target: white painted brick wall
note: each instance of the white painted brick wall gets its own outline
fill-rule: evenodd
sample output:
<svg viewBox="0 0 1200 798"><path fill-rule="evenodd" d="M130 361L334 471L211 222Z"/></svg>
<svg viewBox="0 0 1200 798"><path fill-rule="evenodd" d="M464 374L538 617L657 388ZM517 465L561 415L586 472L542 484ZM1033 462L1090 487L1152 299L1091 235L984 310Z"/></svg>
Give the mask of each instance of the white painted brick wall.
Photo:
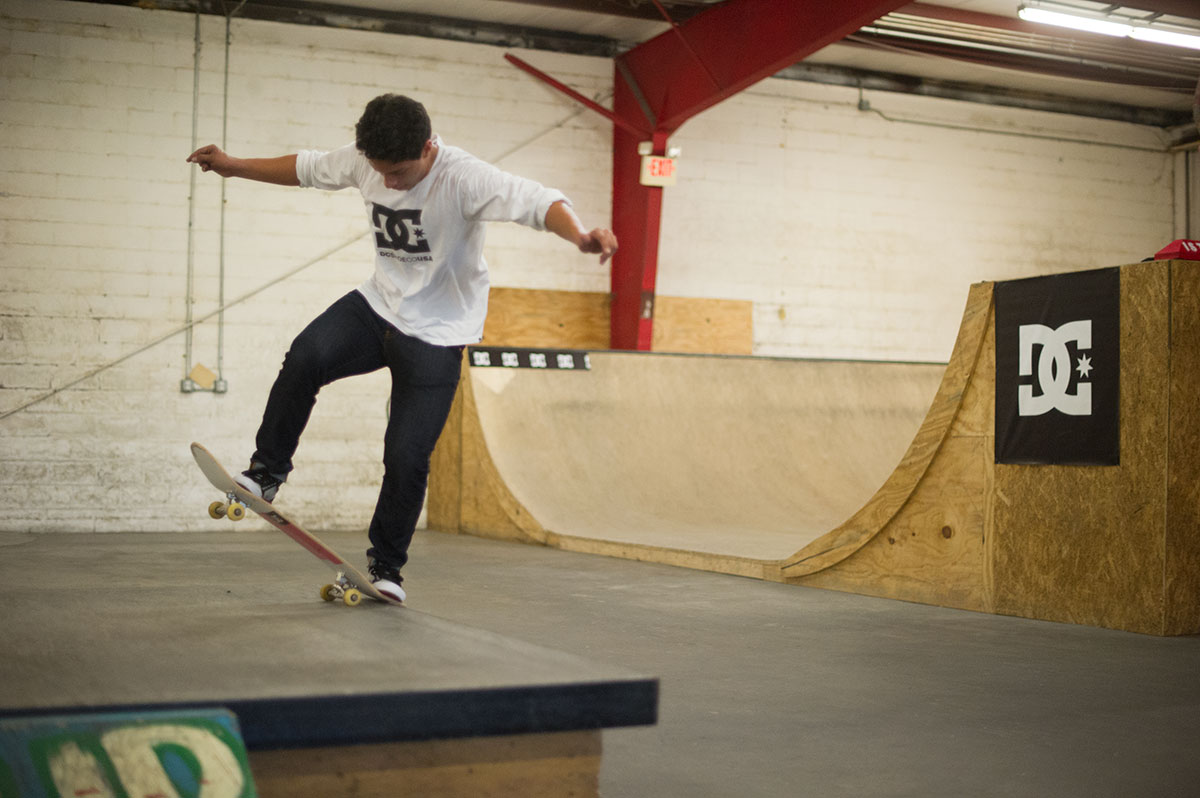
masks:
<svg viewBox="0 0 1200 798"><path fill-rule="evenodd" d="M688 122L674 140L685 148L680 183L667 191L658 286L662 294L753 300L757 351L770 355L926 359L947 357L969 282L1139 260L1172 237L1174 164L1153 132L1125 125L881 94L867 98L895 122L857 109L857 92L772 79ZM184 322L187 254L195 17L189 14L55 0L2 0L0 21L0 413L146 346ZM226 187L226 297L228 302L349 241L351 246L225 313L224 371L229 394L183 394L184 335L177 336L0 422L0 531L212 530L202 510L212 496L191 462L186 444L199 439L235 466L248 457L267 392L290 340L310 319L368 275L372 262L360 200L354 192L326 193L230 181ZM384 91L406 92L426 102L441 136L504 168L566 190L587 223L608 224L612 196L609 123L507 64L496 47L235 19L230 64L228 150L262 156L345 144L365 101ZM379 480L387 377L381 373L332 385L322 392L286 494L287 507L317 529L366 529ZM549 236L508 224L490 229L487 256L497 286L608 291L608 271ZM217 308L220 179L197 174L195 197L195 316ZM221 139L224 19L202 16L199 140ZM611 96L611 63L601 59L528 51L522 57L603 103ZM216 323L194 329L194 360L216 369Z"/></svg>
<svg viewBox="0 0 1200 798"><path fill-rule="evenodd" d="M1175 237L1174 162L1157 130L1113 122L892 94L866 92L872 111L858 110L858 90L769 79L684 124L671 142L682 147L679 184L666 190L657 288L660 294L744 299L755 302L755 352L762 355L944 361L950 354L969 283L1134 262L1152 254Z"/></svg>

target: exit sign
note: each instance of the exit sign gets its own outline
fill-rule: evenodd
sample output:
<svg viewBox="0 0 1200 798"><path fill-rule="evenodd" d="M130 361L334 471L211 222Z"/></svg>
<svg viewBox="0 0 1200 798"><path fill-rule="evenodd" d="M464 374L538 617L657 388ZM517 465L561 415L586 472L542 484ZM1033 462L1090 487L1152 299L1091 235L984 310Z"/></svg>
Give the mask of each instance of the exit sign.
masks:
<svg viewBox="0 0 1200 798"><path fill-rule="evenodd" d="M673 157L653 155L643 155L641 161L640 184L647 186L660 186L674 185L676 181L676 175L677 159Z"/></svg>

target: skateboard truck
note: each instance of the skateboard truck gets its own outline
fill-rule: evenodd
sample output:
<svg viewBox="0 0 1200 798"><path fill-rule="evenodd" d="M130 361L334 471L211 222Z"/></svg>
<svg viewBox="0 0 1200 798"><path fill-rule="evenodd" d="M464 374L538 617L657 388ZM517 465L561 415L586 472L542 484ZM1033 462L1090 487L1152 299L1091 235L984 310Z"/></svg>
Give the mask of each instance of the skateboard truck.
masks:
<svg viewBox="0 0 1200 798"><path fill-rule="evenodd" d="M363 595L349 580L343 572L339 571L334 583L327 584L320 589L320 597L327 602L340 598L346 606L356 606L362 601Z"/></svg>
<svg viewBox="0 0 1200 798"><path fill-rule="evenodd" d="M225 517L232 521L238 521L243 519L246 513L246 509L245 505L241 503L233 492L227 492L225 502L215 501L209 505L208 512L211 518L218 519Z"/></svg>

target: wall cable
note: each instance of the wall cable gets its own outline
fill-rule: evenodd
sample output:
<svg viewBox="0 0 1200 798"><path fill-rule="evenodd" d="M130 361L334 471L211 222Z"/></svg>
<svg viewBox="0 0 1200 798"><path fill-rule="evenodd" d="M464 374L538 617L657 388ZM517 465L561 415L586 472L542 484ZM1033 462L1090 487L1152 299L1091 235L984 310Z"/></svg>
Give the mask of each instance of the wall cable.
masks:
<svg viewBox="0 0 1200 798"><path fill-rule="evenodd" d="M201 316L189 319L185 324L159 336L151 341L64 384L8 410L0 412L0 421L49 399L130 359L149 350L182 333L190 333L194 327L246 301L268 289L294 276L304 270L332 256L338 252L364 239L370 233L362 233L326 251L312 259Z"/></svg>
<svg viewBox="0 0 1200 798"><path fill-rule="evenodd" d="M1074 137L1015 130L1007 130L950 123L889 116L871 105L863 95L863 90L860 86L858 106L859 111L874 113L889 123L913 125L958 131L1015 137L1025 139L1045 140L1060 143L1087 145L1161 154L1169 152L1166 147L1158 147L1091 140Z"/></svg>

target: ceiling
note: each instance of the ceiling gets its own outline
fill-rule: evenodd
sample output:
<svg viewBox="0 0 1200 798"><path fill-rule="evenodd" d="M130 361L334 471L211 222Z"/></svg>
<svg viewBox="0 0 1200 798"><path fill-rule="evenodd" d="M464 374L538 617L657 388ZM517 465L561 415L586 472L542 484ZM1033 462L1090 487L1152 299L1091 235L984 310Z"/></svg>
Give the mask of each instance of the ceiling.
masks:
<svg viewBox="0 0 1200 798"><path fill-rule="evenodd" d="M1200 74L1200 51L1072 31L1022 21L1016 16L1020 0L930 0L905 4L838 43L825 47L782 73L786 77L1039 108L1166 127L1183 144L1196 139L1200 110L1193 114ZM156 0L154 4L294 22L341 26L612 56L671 29L664 12L679 24L721 0ZM1085 8L1143 18L1153 14L1160 23L1200 32L1200 0L1129 0L1135 7L1082 0L1056 0Z"/></svg>

